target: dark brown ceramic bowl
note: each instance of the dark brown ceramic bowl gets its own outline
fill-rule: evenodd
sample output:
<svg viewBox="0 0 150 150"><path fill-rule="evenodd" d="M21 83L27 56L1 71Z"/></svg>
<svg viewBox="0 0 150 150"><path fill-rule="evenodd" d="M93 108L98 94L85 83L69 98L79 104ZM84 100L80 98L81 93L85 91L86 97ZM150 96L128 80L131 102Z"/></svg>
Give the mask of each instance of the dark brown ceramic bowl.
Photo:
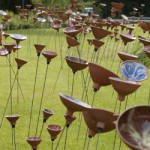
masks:
<svg viewBox="0 0 150 150"><path fill-rule="evenodd" d="M129 54L125 52L119 52L117 53L120 58L122 61L131 60L137 60L138 58L139 57L131 54Z"/></svg>
<svg viewBox="0 0 150 150"><path fill-rule="evenodd" d="M133 81L120 79L120 78L113 77L109 77L111 83L113 87L116 91L118 94L118 99L121 101L125 100L125 96L134 92L141 86L141 83Z"/></svg>
<svg viewBox="0 0 150 150"><path fill-rule="evenodd" d="M85 69L88 65L88 62L84 60L78 58L66 56L65 59L69 67L72 69L73 73L77 72L77 71Z"/></svg>
<svg viewBox="0 0 150 150"><path fill-rule="evenodd" d="M93 82L93 87L95 90L99 90L101 86L106 86L111 84L109 78L110 77L118 77L117 75L110 71L106 69L101 66L99 66L93 63L89 63L89 67L90 75L94 83Z"/></svg>
<svg viewBox="0 0 150 150"><path fill-rule="evenodd" d="M150 106L135 106L123 112L118 119L116 127L117 128L117 132L123 142L129 147L133 150L149 150L150 148L149 140L150 132L149 134L150 128Z"/></svg>

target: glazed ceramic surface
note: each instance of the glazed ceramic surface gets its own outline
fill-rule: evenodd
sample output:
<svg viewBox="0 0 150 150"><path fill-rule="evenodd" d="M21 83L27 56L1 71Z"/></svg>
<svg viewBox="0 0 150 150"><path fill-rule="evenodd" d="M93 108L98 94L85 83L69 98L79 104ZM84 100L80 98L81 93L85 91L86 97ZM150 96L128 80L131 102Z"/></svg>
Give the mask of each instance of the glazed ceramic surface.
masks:
<svg viewBox="0 0 150 150"><path fill-rule="evenodd" d="M147 77L147 69L144 65L139 63L135 61L127 61L123 62L120 68L120 71L125 78L129 80L136 81L141 81L146 79Z"/></svg>
<svg viewBox="0 0 150 150"><path fill-rule="evenodd" d="M28 38L26 36L19 34L10 34L10 37L16 40L26 40Z"/></svg>

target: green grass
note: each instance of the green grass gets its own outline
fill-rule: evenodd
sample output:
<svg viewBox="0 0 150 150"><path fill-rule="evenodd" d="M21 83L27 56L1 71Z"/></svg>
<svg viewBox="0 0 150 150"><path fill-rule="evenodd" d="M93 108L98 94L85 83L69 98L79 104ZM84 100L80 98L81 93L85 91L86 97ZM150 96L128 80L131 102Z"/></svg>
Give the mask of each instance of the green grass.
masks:
<svg viewBox="0 0 150 150"><path fill-rule="evenodd" d="M45 50L49 50L58 52L59 56L54 59L50 62L46 83L42 108L42 109L47 108L51 110L55 113L46 123L43 130L42 137L42 141L38 148L40 150L44 150L51 149L51 143L49 135L45 128L49 124L56 124L64 126L65 122L64 116L66 109L62 104L59 97L59 93L70 95L71 91L72 79L72 71L68 67L65 60L63 64L63 69L61 70L56 88L56 89L53 93L53 89L61 64L61 54L63 59L66 53L66 52L71 55L77 56L77 47L67 50L67 46L65 36L62 32L62 29L59 34L55 31L50 29L32 29L28 30L23 30L11 31L8 33L18 33L26 35L29 38L25 41L21 42L22 47L19 51L19 58L26 60L28 63L20 69L19 74L19 79L25 98L25 102L24 102L20 92L19 97L19 102L17 102L16 91L16 83L13 92L13 113L21 116L17 122L16 127L16 134L17 150L26 150L31 149L29 145L25 140L27 136L31 103L33 88L37 58L36 51L33 44L45 44L46 46ZM46 67L46 60L41 54L40 59L37 80L32 122L31 131L31 136L34 136L41 95L43 84ZM0 57L0 64L1 69L0 78L0 109L1 116L4 110L9 93L9 72L8 63L5 57ZM80 113L75 113L77 118L70 127L68 132L67 147L68 150L82 150L85 136L86 128L84 121L82 123L81 131L80 136L78 141L76 141L78 127L79 123L78 118ZM94 102L94 107L106 109L112 111L114 110L115 102L117 95L115 91L112 97L113 89L111 85L107 87L102 87L97 93ZM129 96L128 101L128 108L137 105L147 105L149 93L149 79L148 79L144 81L143 80L142 85L136 93ZM11 127L8 121L4 118L3 124L0 130L0 149L5 150L12 149L11 138ZM112 51L121 51L122 43L120 42L113 47L114 41L109 41L103 60L102 59L101 65L109 69L112 61ZM113 141L115 132L113 130L112 132L103 134L100 135L99 145L98 149L107 150L111 150L113 145ZM80 38L81 45L79 47L80 51L82 51L82 59L87 59L87 53L89 48L89 55L88 60L89 62L92 55L93 50L93 46L89 46L86 39L89 38L93 38L91 33L85 37L84 45L82 45L84 38L82 35ZM81 100L83 89L82 80L80 71L75 76L75 80L73 97L83 101L85 101L85 97ZM117 72L119 64L119 59L116 53L115 55L115 59L112 70L113 72ZM90 79L89 89L88 92L89 102L92 102L93 93L92 84L92 80ZM88 149L95 149L97 135L91 139L90 148ZM137 41L133 44L129 43L129 49L131 53L133 52L138 43ZM16 53L11 54L13 68L16 72L16 64L14 60ZM62 150L64 144L65 134L64 134L59 146L59 149ZM6 115L10 115L10 102L6 111ZM42 121L42 110L41 112L39 130L41 129ZM120 150L126 150L128 149L123 143ZM119 143L119 138L117 138L116 149L118 149ZM103 50L105 48L100 48L100 57L102 56ZM8 38L5 42L14 42L12 39ZM86 77L88 69L84 69L84 74ZM122 102L122 112L124 109L125 102ZM55 140L54 145L56 145L58 139ZM14 74L11 79L14 80ZM106 43L107 39L104 40ZM59 40L61 42L59 45ZM120 78L122 76L119 74ZM118 102L117 109L119 105Z"/></svg>

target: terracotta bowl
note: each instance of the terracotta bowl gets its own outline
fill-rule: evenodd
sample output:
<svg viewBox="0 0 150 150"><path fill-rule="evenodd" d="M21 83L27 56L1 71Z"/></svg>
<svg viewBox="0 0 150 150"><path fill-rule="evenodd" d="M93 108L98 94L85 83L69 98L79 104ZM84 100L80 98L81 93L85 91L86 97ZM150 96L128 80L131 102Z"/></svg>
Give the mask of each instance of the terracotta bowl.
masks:
<svg viewBox="0 0 150 150"><path fill-rule="evenodd" d="M85 69L88 65L88 62L84 60L78 58L66 56L65 59L69 67L72 69L73 73L77 72L77 71Z"/></svg>
<svg viewBox="0 0 150 150"><path fill-rule="evenodd" d="M97 40L102 39L106 37L111 34L111 32L101 28L92 26L91 29L93 34L96 40L97 39L99 39Z"/></svg>
<svg viewBox="0 0 150 150"><path fill-rule="evenodd" d="M88 127L89 130L88 135L89 133L89 137L91 137L95 136L95 134L99 133L103 133L111 131L115 129L115 123L114 123L117 119L118 115L115 114L115 113L102 109L98 109L92 108L87 111L82 112L84 117L85 122Z"/></svg>
<svg viewBox="0 0 150 150"><path fill-rule="evenodd" d="M37 150L38 145L41 143L42 139L39 137L30 137L26 138L26 140L31 146L33 150Z"/></svg>
<svg viewBox="0 0 150 150"><path fill-rule="evenodd" d="M150 41L146 39L142 38L138 38L139 41L145 46L150 46Z"/></svg>
<svg viewBox="0 0 150 150"><path fill-rule="evenodd" d="M43 112L43 122L46 122L48 119L50 117L55 114L54 113L54 112L50 110L46 109L44 109Z"/></svg>
<svg viewBox="0 0 150 150"><path fill-rule="evenodd" d="M122 101L125 100L125 96L134 92L141 86L141 83L133 81L125 80L118 78L113 77L109 77L111 83L113 87L118 94L118 100Z"/></svg>
<svg viewBox="0 0 150 150"><path fill-rule="evenodd" d="M51 137L51 140L54 141L57 137L57 136L63 129L61 126L57 125L49 125L46 127Z"/></svg>
<svg viewBox="0 0 150 150"><path fill-rule="evenodd" d="M89 63L89 67L90 75L94 83L93 82L93 87L95 91L99 90L101 86L107 86L111 84L109 78L110 77L118 77L117 75L110 71L106 69L101 66L99 66L93 63Z"/></svg>
<svg viewBox="0 0 150 150"><path fill-rule="evenodd" d="M129 54L125 52L117 52L118 55L122 61L133 60L137 60L138 58L139 57L131 54Z"/></svg>
<svg viewBox="0 0 150 150"><path fill-rule="evenodd" d="M75 38L70 36L66 36L66 40L68 45L68 49L69 48L80 45L80 44Z"/></svg>
<svg viewBox="0 0 150 150"><path fill-rule="evenodd" d="M145 46L144 48L144 52L145 52L148 58L150 58L150 46Z"/></svg>
<svg viewBox="0 0 150 150"><path fill-rule="evenodd" d="M9 51L5 48L1 48L0 51L0 56L7 56L9 53Z"/></svg>
<svg viewBox="0 0 150 150"><path fill-rule="evenodd" d="M15 128L16 123L20 116L21 115L8 115L10 116L5 116L8 121L9 121L12 126L12 128Z"/></svg>
<svg viewBox="0 0 150 150"><path fill-rule="evenodd" d="M17 62L18 69L19 69L24 65L27 63L27 62L21 59L15 58L16 64Z"/></svg>
<svg viewBox="0 0 150 150"><path fill-rule="evenodd" d="M65 113L69 116L72 116L74 112L81 111L85 111L89 109L90 107L91 109L91 106L83 102L69 96L63 94L59 94L61 102L64 104L67 109L67 113Z"/></svg>
<svg viewBox="0 0 150 150"><path fill-rule="evenodd" d="M150 148L149 139L150 133L150 106L136 106L129 109L122 113L118 119L116 127L117 128L117 132L123 142L129 147L133 150L149 150Z"/></svg>
<svg viewBox="0 0 150 150"><path fill-rule="evenodd" d="M136 37L135 37L130 34L120 34L120 36L125 46L128 42L132 42L136 40Z"/></svg>

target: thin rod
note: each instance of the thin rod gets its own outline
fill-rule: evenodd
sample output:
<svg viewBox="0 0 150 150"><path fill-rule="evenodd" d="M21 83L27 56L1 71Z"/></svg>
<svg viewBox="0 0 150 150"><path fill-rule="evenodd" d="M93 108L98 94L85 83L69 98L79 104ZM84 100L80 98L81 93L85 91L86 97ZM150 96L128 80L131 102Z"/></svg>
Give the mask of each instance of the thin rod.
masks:
<svg viewBox="0 0 150 150"><path fill-rule="evenodd" d="M98 146L100 134L99 132L98 135L96 145L96 150L98 150Z"/></svg>
<svg viewBox="0 0 150 150"><path fill-rule="evenodd" d="M52 145L51 150L53 150L53 142L52 140Z"/></svg>
<svg viewBox="0 0 150 150"><path fill-rule="evenodd" d="M44 121L42 124L42 126L40 132L39 138L40 137L41 137L44 125Z"/></svg>
<svg viewBox="0 0 150 150"><path fill-rule="evenodd" d="M17 71L12 85L11 90L8 97L6 105L4 111L0 125L0 129L1 128L3 121L7 108L10 98L11 97L13 88L15 83L16 77L18 73L18 69Z"/></svg>
<svg viewBox="0 0 150 150"><path fill-rule="evenodd" d="M87 150L89 150L90 144L90 139L89 137L88 142Z"/></svg>
<svg viewBox="0 0 150 150"><path fill-rule="evenodd" d="M16 150L17 146L16 148L16 137L15 128L13 128L14 132L14 149Z"/></svg>
<svg viewBox="0 0 150 150"><path fill-rule="evenodd" d="M39 59L39 55L37 60L36 71L35 76L34 85L33 92L31 105L30 116L29 124L28 131L28 138L30 134L30 132L31 122L33 109L34 100L35 94L36 81L37 77L38 69Z"/></svg>
<svg viewBox="0 0 150 150"><path fill-rule="evenodd" d="M73 73L72 85L71 96L72 98L73 94L74 84L74 79L75 73Z"/></svg>
<svg viewBox="0 0 150 150"><path fill-rule="evenodd" d="M55 149L56 150L57 150L61 139L65 129L66 124L65 124L60 136L56 146Z"/></svg>
<svg viewBox="0 0 150 150"><path fill-rule="evenodd" d="M87 139L88 127L86 130L84 141L83 150L85 150L85 147Z"/></svg>
<svg viewBox="0 0 150 150"><path fill-rule="evenodd" d="M66 128L66 133L64 146L64 150L66 150L67 142L68 130L68 128Z"/></svg>
<svg viewBox="0 0 150 150"><path fill-rule="evenodd" d="M17 79L17 82L19 86L20 91L22 95L24 102L25 100L22 89L21 88L19 81ZM15 76L15 72L8 58L9 57L6 57L9 63L14 74Z"/></svg>
<svg viewBox="0 0 150 150"><path fill-rule="evenodd" d="M49 64L47 64L45 75L43 86L41 99L40 102L39 110L38 115L37 123L36 127L35 136L36 137L38 129L39 121L41 109L44 95L45 85L47 76L48 68Z"/></svg>
<svg viewBox="0 0 150 150"><path fill-rule="evenodd" d="M11 64L10 66L11 62L11 55L9 53L9 63L10 61L9 66L9 70L10 84L10 104L11 116L12 114L12 95L11 88L12 84L11 77Z"/></svg>
<svg viewBox="0 0 150 150"><path fill-rule="evenodd" d="M113 146L113 150L115 150L115 147L117 135L117 131L115 131L115 136ZM120 100L119 111L118 109L118 114L120 114L121 107L121 103L122 103Z"/></svg>
<svg viewBox="0 0 150 150"><path fill-rule="evenodd" d="M92 101L91 106L93 107L95 97L96 93L97 92L94 92Z"/></svg>

